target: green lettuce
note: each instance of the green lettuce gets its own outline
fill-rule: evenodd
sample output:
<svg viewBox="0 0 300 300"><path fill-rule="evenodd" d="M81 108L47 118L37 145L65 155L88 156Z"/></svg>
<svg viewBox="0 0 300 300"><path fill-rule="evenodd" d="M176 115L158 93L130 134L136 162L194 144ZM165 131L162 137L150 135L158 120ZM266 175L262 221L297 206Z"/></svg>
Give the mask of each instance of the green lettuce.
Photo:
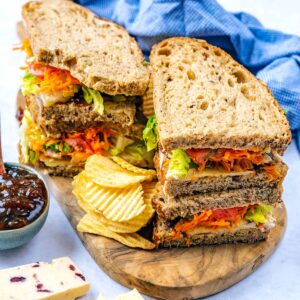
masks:
<svg viewBox="0 0 300 300"><path fill-rule="evenodd" d="M43 145L43 148L47 150L48 149L49 149L54 152L57 153L61 152L66 153L71 152L72 148L69 144L66 143L48 144L47 143Z"/></svg>
<svg viewBox="0 0 300 300"><path fill-rule="evenodd" d="M145 128L143 131L143 138L145 142L147 149L147 151L150 151L156 148L159 140L157 127L157 123L155 115L154 115L149 118Z"/></svg>
<svg viewBox="0 0 300 300"><path fill-rule="evenodd" d="M125 96L120 94L115 95L113 96L113 100L117 102L122 102L127 100Z"/></svg>
<svg viewBox="0 0 300 300"><path fill-rule="evenodd" d="M35 163L37 162L38 158L36 154L33 150L29 150L29 161L34 164Z"/></svg>
<svg viewBox="0 0 300 300"><path fill-rule="evenodd" d="M185 151L181 149L175 149L177 150L172 150L172 155L170 160L169 169L169 174L175 177L177 177L181 178L187 175L188 172L190 168L191 159Z"/></svg>
<svg viewBox="0 0 300 300"><path fill-rule="evenodd" d="M67 143L64 143L62 148L62 152L67 153L72 151L72 147Z"/></svg>
<svg viewBox="0 0 300 300"><path fill-rule="evenodd" d="M253 208L255 209L248 209L248 210L245 216L245 220L249 221L250 222L254 222L257 224L255 225L263 224L267 223L267 220L266 215L271 211L271 207L267 205L263 204L258 205L260 206Z"/></svg>
<svg viewBox="0 0 300 300"><path fill-rule="evenodd" d="M28 71L26 71L22 79L21 86L22 84L22 92L24 96L27 96L31 94L36 94L37 90L38 90L38 86L36 83L37 77L32 74Z"/></svg>
<svg viewBox="0 0 300 300"><path fill-rule="evenodd" d="M104 103L103 98L100 93L100 92L87 87L82 87L83 95L83 96L85 100L88 104L92 104L93 103L95 111L102 115L104 112Z"/></svg>
<svg viewBox="0 0 300 300"><path fill-rule="evenodd" d="M110 154L114 156L115 156L121 153L126 147L127 146L133 143L133 140L125 137L121 135L114 140L114 148L110 150Z"/></svg>
<svg viewBox="0 0 300 300"><path fill-rule="evenodd" d="M143 167L153 168L153 162L154 150L150 151L147 150L146 146L143 141L138 141L129 145L128 145L120 155L123 159L127 160L130 163L138 166Z"/></svg>

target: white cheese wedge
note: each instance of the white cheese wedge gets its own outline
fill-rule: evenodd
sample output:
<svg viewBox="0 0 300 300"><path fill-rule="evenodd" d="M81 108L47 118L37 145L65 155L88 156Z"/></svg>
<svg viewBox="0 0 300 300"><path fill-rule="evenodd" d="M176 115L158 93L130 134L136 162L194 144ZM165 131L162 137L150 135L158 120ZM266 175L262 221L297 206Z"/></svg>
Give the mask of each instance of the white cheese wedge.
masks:
<svg viewBox="0 0 300 300"><path fill-rule="evenodd" d="M133 290L127 293L119 295L116 299L117 300L144 300L144 299L136 289L133 289Z"/></svg>
<svg viewBox="0 0 300 300"><path fill-rule="evenodd" d="M144 299L136 289L133 289L133 290L127 293L123 294L117 296L116 300L144 300ZM98 300L108 300L101 294L100 294L97 299Z"/></svg>
<svg viewBox="0 0 300 300"><path fill-rule="evenodd" d="M37 300L41 299L50 300L73 300L86 294L89 289L89 285L84 276L68 256L62 258L54 259L52 263L40 262L21 266L8 269L0 270L0 288L1 286L0 297L1 300Z"/></svg>

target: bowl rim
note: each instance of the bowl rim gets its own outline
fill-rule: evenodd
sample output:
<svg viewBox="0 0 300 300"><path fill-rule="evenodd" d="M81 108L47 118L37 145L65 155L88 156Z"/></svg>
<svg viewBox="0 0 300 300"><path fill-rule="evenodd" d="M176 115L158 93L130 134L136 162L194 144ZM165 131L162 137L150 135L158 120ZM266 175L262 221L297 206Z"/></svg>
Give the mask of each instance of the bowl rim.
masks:
<svg viewBox="0 0 300 300"><path fill-rule="evenodd" d="M50 204L50 194L48 186L46 180L40 172L30 166L15 162L4 162L4 165L21 168L34 174L42 181L45 187L47 196L46 202L46 206L41 214L32 222L22 227L16 229L0 230L0 235L3 234L14 232L19 232L28 230L28 228L32 227L41 220L40 219L44 217L47 218L48 213Z"/></svg>

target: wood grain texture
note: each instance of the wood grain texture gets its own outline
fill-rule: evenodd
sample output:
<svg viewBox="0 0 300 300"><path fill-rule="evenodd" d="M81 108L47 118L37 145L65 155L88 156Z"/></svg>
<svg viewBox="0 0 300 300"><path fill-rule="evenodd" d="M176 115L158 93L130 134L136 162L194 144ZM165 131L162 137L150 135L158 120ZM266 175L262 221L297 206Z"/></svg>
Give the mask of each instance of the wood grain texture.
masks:
<svg viewBox="0 0 300 300"><path fill-rule="evenodd" d="M196 247L181 249L174 248L149 251L131 249L113 240L98 236L77 232L80 238L98 265L110 276L119 283L131 288L136 288L141 292L151 296L163 299L194 299L207 296L221 291L236 283L251 273L274 252L284 233L286 222L286 211L284 206L281 208L277 208L274 213L277 220L277 225L270 235L267 241L251 244L244 244ZM77 204L76 198L72 193L71 179L47 176L48 183L59 204L75 229L78 222L84 213Z"/></svg>

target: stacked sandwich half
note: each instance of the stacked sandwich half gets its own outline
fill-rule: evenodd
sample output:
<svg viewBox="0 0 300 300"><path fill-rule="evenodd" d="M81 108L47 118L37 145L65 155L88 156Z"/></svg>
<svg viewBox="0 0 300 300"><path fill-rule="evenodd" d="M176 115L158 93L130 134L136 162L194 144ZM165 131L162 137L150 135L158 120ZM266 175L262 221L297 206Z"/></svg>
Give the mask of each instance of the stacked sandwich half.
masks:
<svg viewBox="0 0 300 300"><path fill-rule="evenodd" d="M152 133L158 132L158 149L155 160L160 184L159 192L152 200L157 216L154 232L154 240L158 246L182 246L200 244L211 244L233 242L253 242L265 239L276 221L272 216L272 208L281 202L282 182L288 169L279 157L289 144L291 137L288 122L283 112L265 85L223 51L201 40L186 38L170 38L153 47L150 60L153 73L153 96L156 118L152 120Z"/></svg>
<svg viewBox="0 0 300 300"><path fill-rule="evenodd" d="M144 118L140 111L141 100L138 96L145 92L149 79L149 74L141 52L137 44L122 27L106 20L102 20L86 9L69 1L50 0L28 2L22 10L27 36L21 47L27 54L25 73L22 83L22 90L27 106L21 127L22 139L20 145L21 161L48 169L50 173L70 176L79 172L83 167L87 157L94 153L120 155L132 163L145 167L153 160L149 156L142 141L142 134Z"/></svg>

